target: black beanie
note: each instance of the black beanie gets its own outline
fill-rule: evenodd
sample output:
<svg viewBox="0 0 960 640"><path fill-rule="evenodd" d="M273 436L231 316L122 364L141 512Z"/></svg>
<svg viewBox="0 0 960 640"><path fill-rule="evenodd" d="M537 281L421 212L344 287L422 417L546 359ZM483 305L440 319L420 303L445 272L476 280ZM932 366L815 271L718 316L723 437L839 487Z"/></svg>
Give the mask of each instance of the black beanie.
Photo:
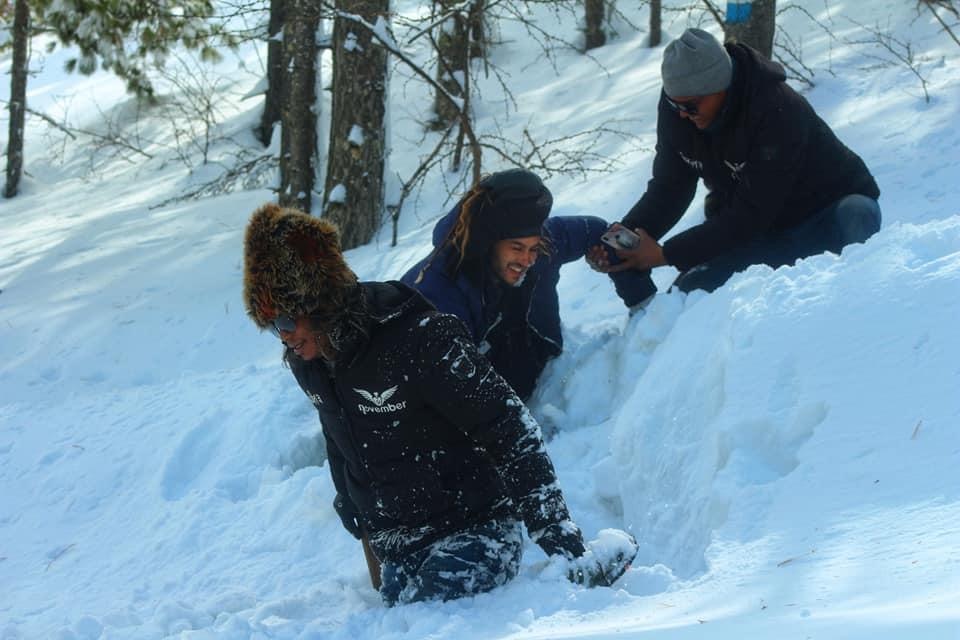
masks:
<svg viewBox="0 0 960 640"><path fill-rule="evenodd" d="M543 235L542 227L552 208L552 195L537 175L524 169L511 169L489 175L478 183L477 188L485 194L471 215L470 238L467 249L467 259L486 255L492 245L499 240Z"/></svg>

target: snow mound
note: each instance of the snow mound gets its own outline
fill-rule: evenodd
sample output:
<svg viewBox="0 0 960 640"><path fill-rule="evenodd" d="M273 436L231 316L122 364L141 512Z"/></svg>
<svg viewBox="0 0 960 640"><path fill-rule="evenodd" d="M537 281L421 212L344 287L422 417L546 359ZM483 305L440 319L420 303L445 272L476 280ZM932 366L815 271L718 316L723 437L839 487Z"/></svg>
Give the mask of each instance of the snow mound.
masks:
<svg viewBox="0 0 960 640"><path fill-rule="evenodd" d="M942 401L960 390L960 343L956 338L956 323L960 315L960 216L920 226L894 224L866 244L848 248L842 256L815 256L790 269L752 268L712 295L690 294L680 317L642 375L634 381L614 370L610 377L631 385L632 393L617 416L611 446L625 519L641 544L637 564L664 563L680 577L692 577L710 568L711 545L746 544L768 533L795 527L821 538L862 510L866 490L874 509L893 509L931 490L930 500L956 500L960 484L943 485L944 469L955 464L957 407ZM629 326L628 339L646 330L639 324Z"/></svg>

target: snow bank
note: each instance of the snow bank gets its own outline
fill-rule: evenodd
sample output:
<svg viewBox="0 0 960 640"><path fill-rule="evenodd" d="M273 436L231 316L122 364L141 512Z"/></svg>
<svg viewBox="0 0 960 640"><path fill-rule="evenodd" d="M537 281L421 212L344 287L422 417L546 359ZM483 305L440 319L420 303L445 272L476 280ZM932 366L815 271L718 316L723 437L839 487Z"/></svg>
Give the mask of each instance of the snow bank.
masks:
<svg viewBox="0 0 960 640"><path fill-rule="evenodd" d="M946 535L959 544L957 500L960 483L944 481L956 466L960 346L956 336L960 307L960 216L920 226L894 224L865 245L848 248L842 258L830 255L810 258L791 270L754 267L712 295L694 294L640 379L611 372L632 393L618 415L611 442L625 520L641 542L640 564L664 563L680 577L692 577L710 568L730 545L743 546L780 534L772 561L815 553L827 564L842 562L848 571L884 578L879 566L904 565L935 537ZM880 519L892 537L874 541L876 549L853 553L845 545L863 546L852 529L864 528L864 519ZM953 530L937 522L937 504L944 508ZM955 559L942 568L943 577L959 569ZM631 326L633 335L645 331L639 324Z"/></svg>

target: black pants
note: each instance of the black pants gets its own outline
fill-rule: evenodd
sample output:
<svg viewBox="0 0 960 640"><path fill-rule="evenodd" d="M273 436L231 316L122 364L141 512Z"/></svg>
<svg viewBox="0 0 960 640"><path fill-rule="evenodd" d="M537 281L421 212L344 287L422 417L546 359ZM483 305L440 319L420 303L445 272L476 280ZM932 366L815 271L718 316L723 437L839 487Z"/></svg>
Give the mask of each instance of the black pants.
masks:
<svg viewBox="0 0 960 640"><path fill-rule="evenodd" d="M470 527L438 541L398 562L385 561L381 568L382 583L380 595L387 606L430 600L449 600L488 591L509 581L518 574L522 553L522 535L519 522L513 519L490 521Z"/></svg>

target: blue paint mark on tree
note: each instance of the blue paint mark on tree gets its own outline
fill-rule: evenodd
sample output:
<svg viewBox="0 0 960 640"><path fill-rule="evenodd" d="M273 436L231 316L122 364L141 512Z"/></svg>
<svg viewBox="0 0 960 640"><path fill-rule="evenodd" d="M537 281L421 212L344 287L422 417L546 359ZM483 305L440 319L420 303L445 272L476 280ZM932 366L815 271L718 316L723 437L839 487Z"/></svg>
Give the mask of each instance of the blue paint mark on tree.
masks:
<svg viewBox="0 0 960 640"><path fill-rule="evenodd" d="M752 0L743 0L735 1L731 0L727 2L726 24L734 24L748 21L751 15L752 7Z"/></svg>

